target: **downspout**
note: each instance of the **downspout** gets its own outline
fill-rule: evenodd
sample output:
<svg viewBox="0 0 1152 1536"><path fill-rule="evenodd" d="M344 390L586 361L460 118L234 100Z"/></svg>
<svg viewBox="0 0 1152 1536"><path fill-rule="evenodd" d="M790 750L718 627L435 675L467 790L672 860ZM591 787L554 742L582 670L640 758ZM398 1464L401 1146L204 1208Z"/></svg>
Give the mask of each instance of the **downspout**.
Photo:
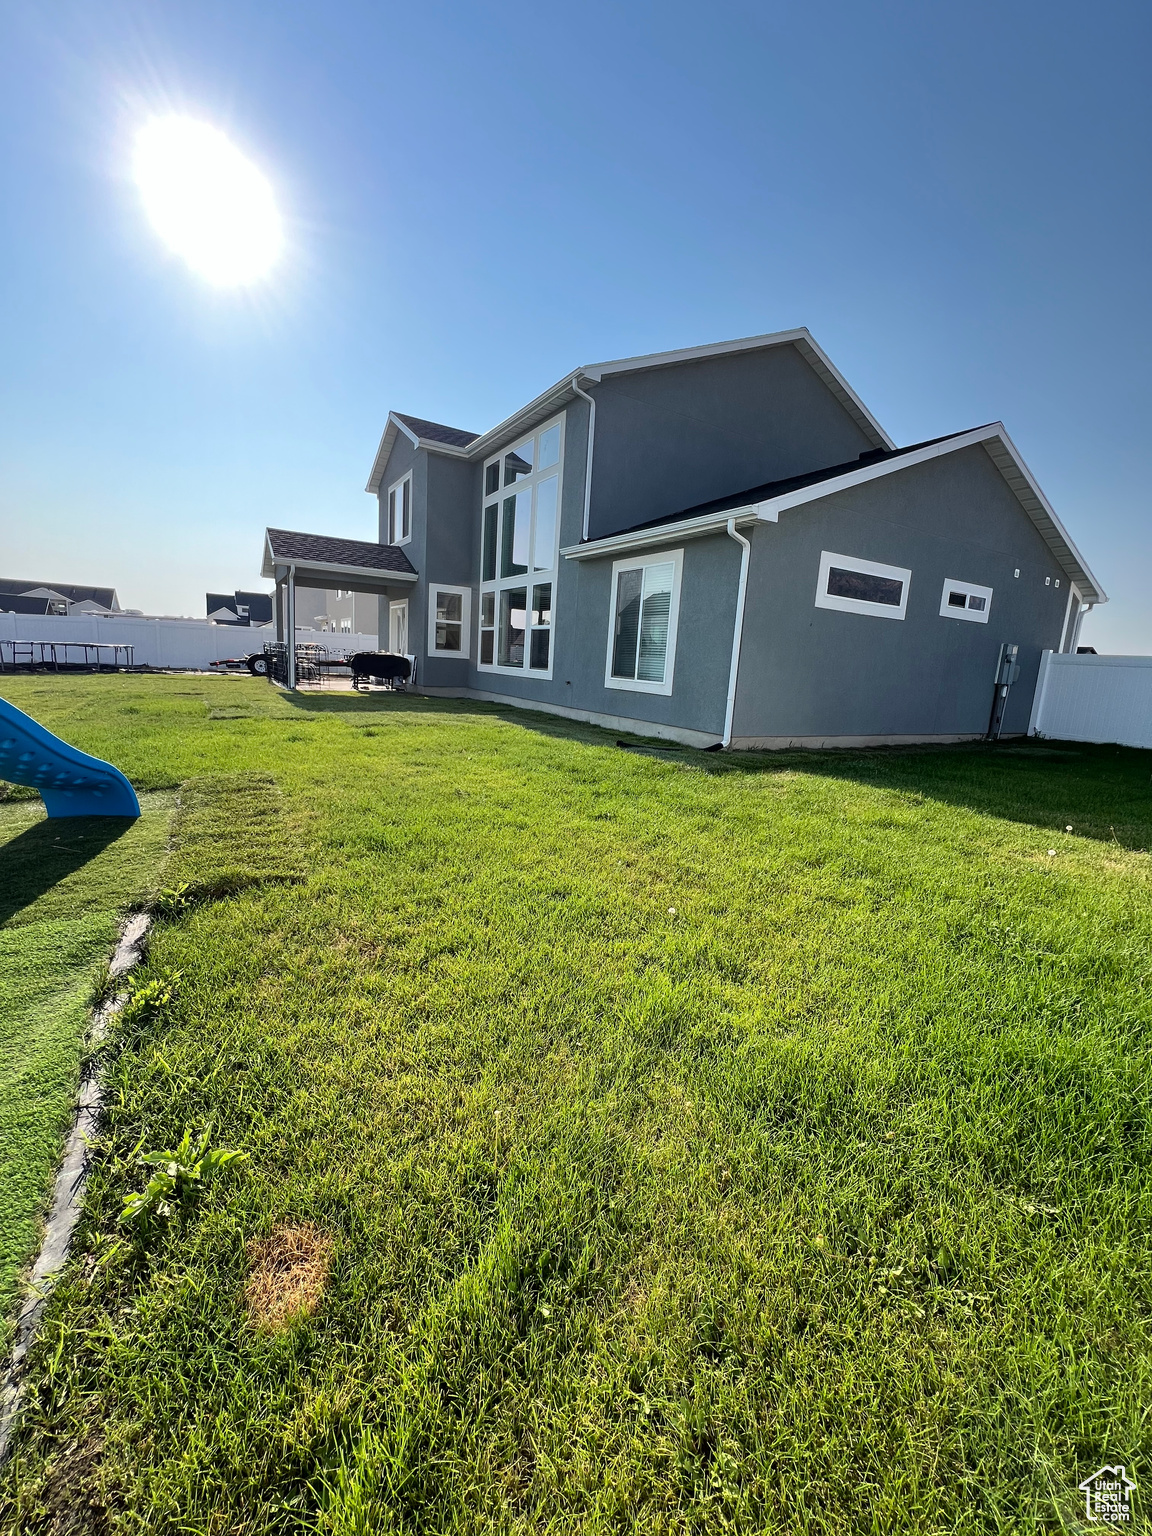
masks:
<svg viewBox="0 0 1152 1536"><path fill-rule="evenodd" d="M741 546L741 559L729 676L722 748L727 749L731 742L738 673L746 599L747 580L750 555L750 541L736 530L735 517L727 520L727 535Z"/></svg>
<svg viewBox="0 0 1152 1536"><path fill-rule="evenodd" d="M596 403L593 397L580 388L574 375L571 384L574 392L588 402L590 408L588 426L585 485L582 530L582 540L587 541L589 537L591 481L592 476L596 411Z"/></svg>

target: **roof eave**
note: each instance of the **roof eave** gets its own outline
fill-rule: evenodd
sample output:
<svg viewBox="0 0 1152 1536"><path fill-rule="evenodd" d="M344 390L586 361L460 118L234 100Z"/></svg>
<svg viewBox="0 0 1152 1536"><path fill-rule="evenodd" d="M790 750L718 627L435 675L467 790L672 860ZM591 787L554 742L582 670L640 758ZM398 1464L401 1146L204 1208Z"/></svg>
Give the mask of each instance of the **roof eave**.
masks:
<svg viewBox="0 0 1152 1536"><path fill-rule="evenodd" d="M982 445L1086 603L1097 605L1109 600L1038 486L1001 423L997 422L956 435L897 458L882 460L745 507L716 512L565 548L561 552L567 559L589 559L668 542L681 537L698 537L724 528L731 517L739 524L778 520L779 513L972 446ZM989 445L1000 444L1001 453Z"/></svg>
<svg viewBox="0 0 1152 1536"><path fill-rule="evenodd" d="M776 521L776 514L765 503L756 503L733 509L705 514L697 518L674 521L587 543L563 547L560 552L564 558L577 561L608 557L637 550L725 532L730 521L743 528L759 521Z"/></svg>

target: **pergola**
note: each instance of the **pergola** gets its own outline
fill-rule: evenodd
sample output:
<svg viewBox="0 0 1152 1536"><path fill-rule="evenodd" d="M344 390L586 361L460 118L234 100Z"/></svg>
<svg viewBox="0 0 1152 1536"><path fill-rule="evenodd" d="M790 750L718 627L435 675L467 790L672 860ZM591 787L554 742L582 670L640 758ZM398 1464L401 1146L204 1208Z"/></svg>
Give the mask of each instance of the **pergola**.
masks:
<svg viewBox="0 0 1152 1536"><path fill-rule="evenodd" d="M294 689L297 683L295 594L298 585L321 590L339 590L384 596L411 589L418 577L403 550L391 545L268 528L265 537L262 576L275 580L275 616L277 641L286 645L288 687Z"/></svg>

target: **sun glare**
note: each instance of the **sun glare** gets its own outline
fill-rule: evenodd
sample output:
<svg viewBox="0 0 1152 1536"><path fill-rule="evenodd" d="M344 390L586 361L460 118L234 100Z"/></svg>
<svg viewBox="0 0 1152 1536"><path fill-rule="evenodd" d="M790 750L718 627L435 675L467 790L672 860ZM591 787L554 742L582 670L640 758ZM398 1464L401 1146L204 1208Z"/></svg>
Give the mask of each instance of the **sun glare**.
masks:
<svg viewBox="0 0 1152 1536"><path fill-rule="evenodd" d="M140 131L135 146L134 174L150 219L163 240L203 278L221 287L254 282L266 273L279 255L282 242L280 221L270 185L257 168L241 154L217 128L184 117L166 117L153 120Z"/></svg>

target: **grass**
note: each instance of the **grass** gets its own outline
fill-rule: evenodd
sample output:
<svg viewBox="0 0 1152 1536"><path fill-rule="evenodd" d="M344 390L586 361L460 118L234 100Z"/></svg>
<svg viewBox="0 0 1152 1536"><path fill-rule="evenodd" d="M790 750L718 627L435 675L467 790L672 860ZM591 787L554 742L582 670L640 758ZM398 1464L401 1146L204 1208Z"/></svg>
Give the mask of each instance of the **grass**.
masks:
<svg viewBox="0 0 1152 1536"><path fill-rule="evenodd" d="M1150 1363L1149 1021L1150 754L1094 748L1029 747L748 758L621 749L593 730L463 703L331 695L291 702L257 681L99 677L4 682L12 700L156 792L206 774L272 773L285 799L264 843L308 879L241 889L160 924L145 975L173 984L172 1003L129 1020L108 1050L109 1112L74 1264L50 1305L21 1439L0 1490L7 1529L201 1532L1000 1531L1077 1529L1077 1483L1104 1461L1147 1466ZM116 1223L124 1195L146 1183L140 1152L176 1146L186 1128L250 1159L138 1241ZM308 1233L310 1301L270 1328L251 1316L252 1288Z"/></svg>
<svg viewBox="0 0 1152 1536"><path fill-rule="evenodd" d="M118 919L127 907L148 895L163 859L173 796L155 793L144 797L141 819L133 823L119 818L46 819L40 800L0 803L0 1351L8 1342L20 1277L38 1244L40 1216L73 1109L92 989L114 943Z"/></svg>

